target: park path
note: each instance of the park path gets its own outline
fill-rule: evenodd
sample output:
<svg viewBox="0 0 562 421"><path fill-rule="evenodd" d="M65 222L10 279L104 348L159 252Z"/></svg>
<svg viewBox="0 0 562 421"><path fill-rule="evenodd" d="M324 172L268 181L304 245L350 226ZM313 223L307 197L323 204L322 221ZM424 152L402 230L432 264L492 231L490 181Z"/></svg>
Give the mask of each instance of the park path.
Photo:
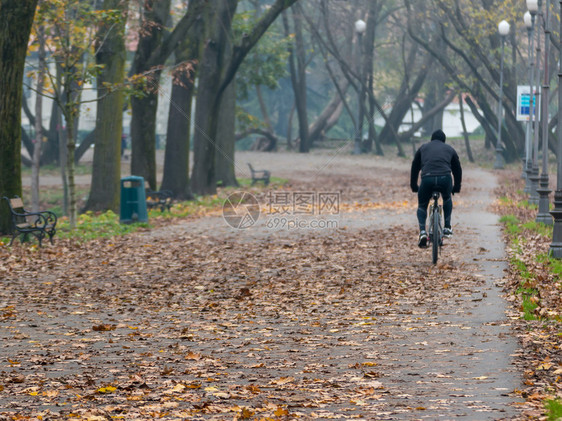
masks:
<svg viewBox="0 0 562 421"><path fill-rule="evenodd" d="M254 191L263 211L258 223L244 230L231 228L219 214L120 239L103 241L66 252L65 260L48 259L48 270L34 271L22 263L6 280L0 295L0 308L5 308L0 338L0 370L6 378L0 396L0 413L76 415L84 418L122 416L126 419L150 419L157 416L173 419L409 419L514 419L518 413L512 392L520 387L521 379L511 362L518 348L501 295L501 281L505 266L502 239L496 216L489 212L496 180L492 173L475 168L466 168L462 194L456 197L453 226L456 236L446 244L439 265L431 265L429 252L416 247L415 197L408 189L408 160L344 156L245 153L238 157L290 180L283 189L292 200L302 193L339 192L341 201L337 214L304 216L289 212L285 218L307 220L329 219L337 222L337 228L272 229L271 196Z"/></svg>

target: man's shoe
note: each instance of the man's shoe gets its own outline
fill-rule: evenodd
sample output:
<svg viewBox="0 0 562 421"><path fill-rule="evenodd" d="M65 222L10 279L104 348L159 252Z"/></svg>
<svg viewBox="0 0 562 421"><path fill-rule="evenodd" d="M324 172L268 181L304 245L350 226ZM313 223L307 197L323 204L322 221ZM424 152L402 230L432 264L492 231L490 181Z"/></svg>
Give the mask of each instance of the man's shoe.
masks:
<svg viewBox="0 0 562 421"><path fill-rule="evenodd" d="M443 230L443 236L446 238L451 238L453 235L452 229L450 228L445 227Z"/></svg>
<svg viewBox="0 0 562 421"><path fill-rule="evenodd" d="M419 235L418 245L420 248L424 248L427 246L427 242L428 238L427 234L425 230L422 230Z"/></svg>

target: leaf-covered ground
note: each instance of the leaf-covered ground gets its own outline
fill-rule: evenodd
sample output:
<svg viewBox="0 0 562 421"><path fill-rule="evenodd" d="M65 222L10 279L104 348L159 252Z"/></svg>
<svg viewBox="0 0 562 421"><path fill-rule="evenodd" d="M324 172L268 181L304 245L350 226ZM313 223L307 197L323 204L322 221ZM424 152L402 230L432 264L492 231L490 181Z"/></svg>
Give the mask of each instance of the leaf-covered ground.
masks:
<svg viewBox="0 0 562 421"><path fill-rule="evenodd" d="M506 288L514 316L514 329L523 348L517 361L524 378L521 394L527 401L523 415L529 419L539 418L544 412L544 403L550 399L558 399L562 404L562 281L559 275L555 275L549 265L548 259L540 256L547 256L552 239L551 233L545 233L543 228L533 226L538 211L534 208L523 205L529 197L523 192L525 184L513 171L502 176L501 188L497 189L497 195L504 199L496 205L498 213L515 217L522 227L520 232L513 234L506 240L509 244L508 251L509 258L513 262L508 273ZM533 291L530 297L532 304L529 316L525 321L523 297L528 290Z"/></svg>
<svg viewBox="0 0 562 421"><path fill-rule="evenodd" d="M272 230L262 223L243 231L231 229L220 216L207 216L151 231L79 244L64 239L37 251L21 245L0 248L0 339L0 419L214 419L507 419L519 416L521 377L512 364L517 349L514 335L499 292L504 265L487 235L500 235L479 224L490 201L489 173L468 169L462 195L455 198L455 237L446 243L439 265L432 266L429 251L416 248L415 197L408 190L408 162L343 158L331 165L329 177L321 169L326 157L318 157L318 165L292 171L287 191L338 191L343 194L338 229Z"/></svg>

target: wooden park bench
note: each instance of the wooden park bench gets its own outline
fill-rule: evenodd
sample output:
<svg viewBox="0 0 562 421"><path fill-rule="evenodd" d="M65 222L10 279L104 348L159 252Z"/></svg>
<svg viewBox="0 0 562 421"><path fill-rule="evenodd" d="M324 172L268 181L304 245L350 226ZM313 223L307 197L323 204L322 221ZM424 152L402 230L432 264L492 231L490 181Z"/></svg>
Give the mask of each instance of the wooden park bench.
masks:
<svg viewBox="0 0 562 421"><path fill-rule="evenodd" d="M253 185L258 182L261 181L265 184L263 185L268 185L270 181L270 171L266 170L255 170L250 163L248 163L249 169L250 167L252 181L251 184Z"/></svg>
<svg viewBox="0 0 562 421"><path fill-rule="evenodd" d="M168 212L173 204L173 193L169 190L154 191L147 187L145 190L146 200L146 204L148 209L159 208L163 213L167 208Z"/></svg>
<svg viewBox="0 0 562 421"><path fill-rule="evenodd" d="M7 201L11 212L12 222L12 238L9 244L11 246L15 238L21 235L20 243L26 241L30 233L37 238L40 248L42 245L42 241L47 235L52 245L53 243L53 237L56 232L57 217L53 212L49 211L29 212L24 208L23 201L20 197L16 196L11 199L7 197L2 198Z"/></svg>

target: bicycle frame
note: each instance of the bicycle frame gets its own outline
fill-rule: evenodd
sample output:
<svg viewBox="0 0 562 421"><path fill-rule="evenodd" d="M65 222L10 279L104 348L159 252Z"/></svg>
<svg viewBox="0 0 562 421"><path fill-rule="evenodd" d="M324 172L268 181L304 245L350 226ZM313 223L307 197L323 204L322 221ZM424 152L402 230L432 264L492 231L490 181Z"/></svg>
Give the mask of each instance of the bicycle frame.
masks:
<svg viewBox="0 0 562 421"><path fill-rule="evenodd" d="M442 207L439 203L440 192L434 191L432 194L433 201L430 205L430 209L428 214L429 220L428 240L432 245L432 261L435 265L437 263L439 251L443 243L442 209Z"/></svg>

